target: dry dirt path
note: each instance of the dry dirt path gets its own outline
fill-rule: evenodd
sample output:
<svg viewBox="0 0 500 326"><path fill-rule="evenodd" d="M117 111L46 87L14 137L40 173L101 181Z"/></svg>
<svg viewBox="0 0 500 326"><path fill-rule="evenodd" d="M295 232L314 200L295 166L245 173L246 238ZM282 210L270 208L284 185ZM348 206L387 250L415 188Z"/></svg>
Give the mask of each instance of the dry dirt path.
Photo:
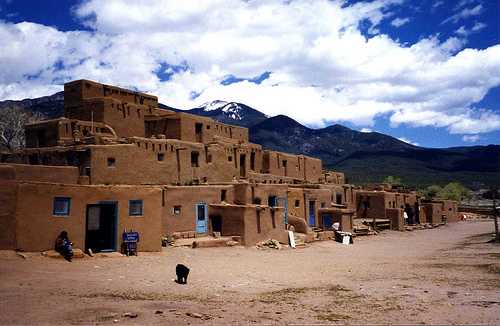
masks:
<svg viewBox="0 0 500 326"><path fill-rule="evenodd" d="M0 324L85 324L167 324L171 325L198 324L325 324L339 323L360 324L372 323L441 324L500 324L500 246L486 243L493 229L492 221L456 223L435 229L410 232L387 231L375 236L356 239L353 246L344 246L333 241L317 242L303 249L265 250L238 247L197 249L167 247L162 253L141 253L138 257L98 258L76 259L71 263L34 254L22 259L9 252L0 253ZM191 268L188 285L178 285L172 281L176 263L184 263Z"/></svg>

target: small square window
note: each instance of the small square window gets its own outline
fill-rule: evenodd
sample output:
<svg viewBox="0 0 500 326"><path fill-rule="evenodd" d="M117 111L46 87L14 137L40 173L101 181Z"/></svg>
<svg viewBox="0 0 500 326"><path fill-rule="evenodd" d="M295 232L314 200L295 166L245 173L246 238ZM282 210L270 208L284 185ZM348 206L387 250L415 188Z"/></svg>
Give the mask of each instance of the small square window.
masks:
<svg viewBox="0 0 500 326"><path fill-rule="evenodd" d="M295 200L295 206L296 208L300 207L300 200Z"/></svg>
<svg viewBox="0 0 500 326"><path fill-rule="evenodd" d="M54 198L53 207L53 215L56 216L69 216L70 212L70 210L71 198L67 197L56 197Z"/></svg>
<svg viewBox="0 0 500 326"><path fill-rule="evenodd" d="M179 205L175 206L173 208L173 214L176 215L180 215L181 213L181 206Z"/></svg>
<svg viewBox="0 0 500 326"><path fill-rule="evenodd" d="M325 202L321 202L320 206L322 207L320 208L325 208L326 207L326 203Z"/></svg>
<svg viewBox="0 0 500 326"><path fill-rule="evenodd" d="M158 161L164 161L164 157L165 157L164 153L158 153L157 156Z"/></svg>
<svg viewBox="0 0 500 326"><path fill-rule="evenodd" d="M232 156L228 156L228 161L231 162L232 160Z"/></svg>
<svg viewBox="0 0 500 326"><path fill-rule="evenodd" d="M130 200L129 203L129 216L142 216L143 214L143 200Z"/></svg>
<svg viewBox="0 0 500 326"><path fill-rule="evenodd" d="M107 166L110 167L116 167L116 159L111 157L107 159Z"/></svg>

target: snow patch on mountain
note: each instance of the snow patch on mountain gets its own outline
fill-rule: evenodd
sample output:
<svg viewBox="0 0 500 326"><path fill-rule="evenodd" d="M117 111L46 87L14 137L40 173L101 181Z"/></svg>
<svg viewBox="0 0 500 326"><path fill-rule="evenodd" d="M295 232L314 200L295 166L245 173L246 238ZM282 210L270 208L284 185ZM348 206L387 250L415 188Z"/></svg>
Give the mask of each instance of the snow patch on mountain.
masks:
<svg viewBox="0 0 500 326"><path fill-rule="evenodd" d="M219 100L215 100L215 101L205 103L200 106L201 109L202 107L204 111L213 111L221 108L227 105L228 103L229 102Z"/></svg>

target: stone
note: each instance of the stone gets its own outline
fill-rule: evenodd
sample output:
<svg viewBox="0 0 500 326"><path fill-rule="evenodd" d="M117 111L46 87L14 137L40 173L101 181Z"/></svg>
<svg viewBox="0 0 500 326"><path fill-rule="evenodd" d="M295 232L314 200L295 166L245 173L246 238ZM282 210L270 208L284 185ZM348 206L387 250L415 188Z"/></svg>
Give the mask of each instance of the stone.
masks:
<svg viewBox="0 0 500 326"><path fill-rule="evenodd" d="M128 313L124 313L123 316L124 317L133 318L137 318L138 316L138 314L136 313L126 312Z"/></svg>
<svg viewBox="0 0 500 326"><path fill-rule="evenodd" d="M202 314L196 313L187 312L186 315L194 318L200 318L200 320L203 316Z"/></svg>

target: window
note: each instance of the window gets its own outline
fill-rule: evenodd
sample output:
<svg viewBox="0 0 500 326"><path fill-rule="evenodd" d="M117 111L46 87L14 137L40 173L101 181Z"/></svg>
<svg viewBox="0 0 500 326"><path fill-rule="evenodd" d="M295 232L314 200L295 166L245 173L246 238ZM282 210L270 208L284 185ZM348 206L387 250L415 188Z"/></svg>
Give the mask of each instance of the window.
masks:
<svg viewBox="0 0 500 326"><path fill-rule="evenodd" d="M191 166L194 167L199 167L199 153L197 152L191 152Z"/></svg>
<svg viewBox="0 0 500 326"><path fill-rule="evenodd" d="M158 153L157 156L158 161L164 161L164 155L165 157L164 153Z"/></svg>
<svg viewBox="0 0 500 326"><path fill-rule="evenodd" d="M231 162L232 160L232 156L228 156L228 161Z"/></svg>
<svg viewBox="0 0 500 326"><path fill-rule="evenodd" d="M176 215L180 215L181 213L181 207L179 204L178 206L174 206L173 209L173 214Z"/></svg>
<svg viewBox="0 0 500 326"><path fill-rule="evenodd" d="M107 159L107 166L110 167L116 167L116 159L111 157Z"/></svg>
<svg viewBox="0 0 500 326"><path fill-rule="evenodd" d="M70 210L71 198L67 197L56 197L54 198L53 207L53 215L56 216L69 216L70 214Z"/></svg>
<svg viewBox="0 0 500 326"><path fill-rule="evenodd" d="M226 200L227 190L223 189L222 191L221 189L221 201L225 201Z"/></svg>
<svg viewBox="0 0 500 326"><path fill-rule="evenodd" d="M326 207L326 203L325 202L321 202L320 205L321 208L325 208Z"/></svg>
<svg viewBox="0 0 500 326"><path fill-rule="evenodd" d="M268 206L273 207L277 206L277 197L275 196L269 196L268 199Z"/></svg>
<svg viewBox="0 0 500 326"><path fill-rule="evenodd" d="M296 208L300 207L300 200L295 200L295 206Z"/></svg>
<svg viewBox="0 0 500 326"><path fill-rule="evenodd" d="M143 214L143 200L130 200L129 203L129 216L142 216Z"/></svg>

